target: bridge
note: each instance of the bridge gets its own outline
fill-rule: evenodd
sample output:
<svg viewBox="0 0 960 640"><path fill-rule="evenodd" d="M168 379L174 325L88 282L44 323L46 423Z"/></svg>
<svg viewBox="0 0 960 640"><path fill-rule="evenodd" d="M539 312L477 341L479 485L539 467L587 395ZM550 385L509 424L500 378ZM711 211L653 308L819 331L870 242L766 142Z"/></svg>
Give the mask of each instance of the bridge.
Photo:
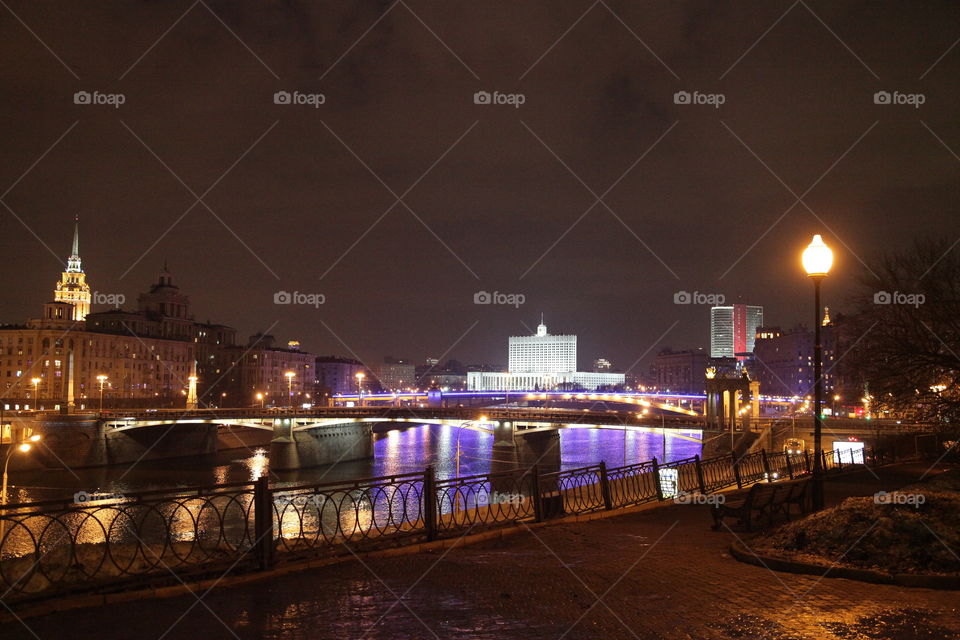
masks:
<svg viewBox="0 0 960 640"><path fill-rule="evenodd" d="M561 428L607 428L664 433L664 437L670 437L700 441L701 418L695 414L675 415L655 426L639 411L527 407L473 407L355 406L302 409L248 408L230 409L105 411L97 414L98 422L106 437L117 438L123 435L142 440L146 433L164 433L173 429L244 430L261 432L263 444L269 444L271 465L274 469L292 469L372 456L373 430L380 424L408 423L445 425L492 433L494 446L518 448L522 451L548 448Z"/></svg>
<svg viewBox="0 0 960 640"><path fill-rule="evenodd" d="M749 446L760 438L768 450L780 450L788 440L810 441L811 417L744 418L736 429L720 430L708 427L707 418L682 403L683 397L644 397L639 394L584 394L585 405L578 408L562 392L529 393L518 406L484 395L494 406L453 405L401 400L380 406L360 404L303 409L291 408L158 409L110 410L97 413L21 412L10 419L19 433L41 433L48 461L39 454L25 458L48 468L101 466L215 453L220 450L268 448L273 469L298 469L373 456L374 430L381 431L396 423L437 424L492 433L495 447L512 447L517 456L553 449L560 429L583 428L630 430L662 433L666 437L704 441L704 451L731 446ZM902 425L893 421L871 421L829 418L824 434L836 440L878 438L880 433L921 431L920 425ZM409 394L412 399L424 398L423 394Z"/></svg>
<svg viewBox="0 0 960 640"><path fill-rule="evenodd" d="M371 405L378 406L401 405L448 406L474 406L499 404L506 405L529 405L533 404L574 405L578 404L635 406L652 410L685 415L705 415L708 396L703 394L682 394L635 391L603 391L587 392L530 390L526 391L450 391L432 390L428 391L403 391L383 393L339 394L333 397L334 404L341 406ZM760 395L758 399L758 413L776 407L780 409L797 405L803 398Z"/></svg>

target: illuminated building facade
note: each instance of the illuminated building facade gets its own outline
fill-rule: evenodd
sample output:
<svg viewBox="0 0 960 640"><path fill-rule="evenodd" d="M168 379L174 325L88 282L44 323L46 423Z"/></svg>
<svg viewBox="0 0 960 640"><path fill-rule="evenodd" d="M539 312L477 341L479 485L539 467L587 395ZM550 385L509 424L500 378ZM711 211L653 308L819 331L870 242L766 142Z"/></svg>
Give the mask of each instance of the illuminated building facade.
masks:
<svg viewBox="0 0 960 640"><path fill-rule="evenodd" d="M577 337L573 335L549 335L545 324L541 321L535 335L509 338L508 372L471 371L467 373L467 390L485 391L544 390L560 388L594 390L600 387L624 385L624 374L608 372L577 372Z"/></svg>
<svg viewBox="0 0 960 640"><path fill-rule="evenodd" d="M282 372L295 370L294 389L303 395L305 381L310 392L314 385L313 355L297 352L298 356L287 355L288 350L254 349L242 361L242 377L235 379L228 374L243 350L236 346L236 330L225 325L197 322L190 313L188 297L177 287L165 265L157 281L138 297L136 310L117 308L91 313L91 297L79 256L78 226L75 222L72 254L51 301L44 304L42 316L19 325L0 325L0 403L6 408L25 407L95 409L99 404L101 382L97 376L106 376L103 386L104 407L185 407L190 375L196 366L199 406L218 405L226 400L235 406L253 403L257 387L264 386L285 396L286 382ZM281 369L281 385L276 382L276 370ZM249 386L249 395L240 394Z"/></svg>
<svg viewBox="0 0 960 640"><path fill-rule="evenodd" d="M757 329L763 326L763 308L758 306L738 304L727 306L717 306L711 308L711 350L710 357L715 358L735 358L743 360L753 353Z"/></svg>
<svg viewBox="0 0 960 640"><path fill-rule="evenodd" d="M86 281L86 275L83 271L79 251L79 222L75 217L74 226L74 233L71 254L68 259L66 270L61 273L61 279L56 285L54 292L54 301L71 305L69 320L82 322L90 311L91 303L91 295L90 288ZM60 313L66 312L66 307L59 307ZM53 312L57 307L48 310Z"/></svg>

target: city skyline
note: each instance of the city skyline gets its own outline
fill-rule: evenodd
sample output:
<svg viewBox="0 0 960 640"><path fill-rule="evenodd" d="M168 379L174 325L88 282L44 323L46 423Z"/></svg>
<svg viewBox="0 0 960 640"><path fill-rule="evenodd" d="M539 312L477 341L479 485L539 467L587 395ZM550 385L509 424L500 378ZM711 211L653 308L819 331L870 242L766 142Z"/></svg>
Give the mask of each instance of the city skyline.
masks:
<svg viewBox="0 0 960 640"><path fill-rule="evenodd" d="M82 265L79 249L80 226L79 217L75 216L73 222L72 246L61 277L55 288L53 297L47 302L61 302L74 305L76 309L73 316L61 315L62 319L82 321L87 314L108 311L124 311L124 304L128 299L124 292L103 293L92 289L85 281L87 274ZM634 361L631 367L616 361L622 359L619 353L584 356L584 362L593 362L598 359L616 358L612 369L642 377L649 375L654 357L661 349L672 348L673 345L663 343L657 350L641 360ZM572 353L573 362L557 369L572 372L578 368L586 369L590 367L580 367L580 358L576 348L577 336L547 335L544 314L540 313L540 323L536 329L510 338L511 344L523 336L545 336L552 339L573 338L573 348L565 357L569 359ZM706 307L708 327L708 344L715 342L716 324L715 314L719 310L729 310L745 306L747 310L758 309L760 321L763 316L762 307L737 304L731 307L717 306ZM472 366L488 366L501 367L506 371L512 371L513 367L509 363L513 347L507 353L506 363L502 361L498 350L485 354L478 360L466 363ZM352 351L348 353L330 354L340 357L357 357L370 370L393 356L385 354L377 354L367 358L359 357ZM232 327L240 333L252 336L260 335L263 329L244 327ZM162 281L165 276L170 285L173 277L165 260L160 270ZM463 360L456 352L448 351L437 368L450 360ZM282 341L296 343L300 349L299 334L281 335ZM13 321L0 317L0 326L18 326L27 320ZM410 359L420 364L429 363L437 357L429 354L420 359ZM308 344L304 351L319 356L325 353L322 349L310 348ZM748 346L752 343L752 339L744 334L739 338ZM700 349L700 345L678 345L685 349ZM399 345L391 353L404 351L405 347ZM766 323L754 321L758 328ZM714 353L712 357L723 357L722 353ZM744 326L740 326L741 331L737 335L743 334ZM275 297L279 294L286 294L291 292L277 292ZM526 329L526 325L521 319L521 323ZM803 325L799 321L793 325ZM746 352L753 351L747 347Z"/></svg>

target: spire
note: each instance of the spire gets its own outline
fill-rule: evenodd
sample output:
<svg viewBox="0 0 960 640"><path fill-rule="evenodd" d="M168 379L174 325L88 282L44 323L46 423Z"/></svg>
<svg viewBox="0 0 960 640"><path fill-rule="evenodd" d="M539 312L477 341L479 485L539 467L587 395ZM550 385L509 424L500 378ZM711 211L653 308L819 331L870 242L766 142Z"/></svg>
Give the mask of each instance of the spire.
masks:
<svg viewBox="0 0 960 640"><path fill-rule="evenodd" d="M75 214L75 224L73 241L72 250L72 255L79 256L79 216Z"/></svg>
<svg viewBox="0 0 960 640"><path fill-rule="evenodd" d="M547 332L547 328L544 322L543 313L541 313L541 321L537 328L536 336L544 336L548 335Z"/></svg>
<svg viewBox="0 0 960 640"><path fill-rule="evenodd" d="M74 224L74 231L71 256L69 256L67 266L67 272L78 273L82 273L81 260L79 254L79 216L75 215Z"/></svg>

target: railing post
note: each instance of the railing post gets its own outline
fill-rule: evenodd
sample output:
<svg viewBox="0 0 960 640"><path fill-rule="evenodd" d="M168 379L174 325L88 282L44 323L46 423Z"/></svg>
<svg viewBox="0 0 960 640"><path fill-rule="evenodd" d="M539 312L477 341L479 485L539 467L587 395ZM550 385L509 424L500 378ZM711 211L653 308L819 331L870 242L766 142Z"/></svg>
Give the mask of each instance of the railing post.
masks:
<svg viewBox="0 0 960 640"><path fill-rule="evenodd" d="M657 500L662 501L664 500L662 487L660 479L658 459L655 456L652 460L652 467Z"/></svg>
<svg viewBox="0 0 960 640"><path fill-rule="evenodd" d="M806 469L808 472L812 472L812 471L809 452L808 452L805 448L803 452L805 463Z"/></svg>
<svg viewBox="0 0 960 640"><path fill-rule="evenodd" d="M438 534L437 521L437 501L436 482L434 468L432 465L425 467L422 494L423 506L424 524L427 540L431 541L436 539Z"/></svg>
<svg viewBox="0 0 960 640"><path fill-rule="evenodd" d="M600 477L602 498L604 503L604 508L609 511L613 509L609 481L605 462L601 461L599 465L600 469Z"/></svg>
<svg viewBox="0 0 960 640"><path fill-rule="evenodd" d="M534 464L531 469L532 479L531 487L534 510L535 522L543 522L543 510L539 471L538 465Z"/></svg>
<svg viewBox="0 0 960 640"><path fill-rule="evenodd" d="M706 488L704 476L700 456L695 454L695 468L697 476L699 488L701 494L706 494Z"/></svg>
<svg viewBox="0 0 960 640"><path fill-rule="evenodd" d="M260 571L272 568L274 547L273 532L273 517L274 513L271 494L268 483L269 479L267 475L261 475L254 484L254 494L253 498L254 514L254 549Z"/></svg>
<svg viewBox="0 0 960 640"><path fill-rule="evenodd" d="M735 453L731 453L731 462L734 475L738 489L742 489L743 485L741 476L740 469L739 461Z"/></svg>
<svg viewBox="0 0 960 640"><path fill-rule="evenodd" d="M762 462L766 480L769 482L772 482L772 480L769 463L765 449L761 449L761 454Z"/></svg>
<svg viewBox="0 0 960 640"><path fill-rule="evenodd" d="M794 480L794 475L793 468L790 457L792 455L788 452L784 453L789 478Z"/></svg>

